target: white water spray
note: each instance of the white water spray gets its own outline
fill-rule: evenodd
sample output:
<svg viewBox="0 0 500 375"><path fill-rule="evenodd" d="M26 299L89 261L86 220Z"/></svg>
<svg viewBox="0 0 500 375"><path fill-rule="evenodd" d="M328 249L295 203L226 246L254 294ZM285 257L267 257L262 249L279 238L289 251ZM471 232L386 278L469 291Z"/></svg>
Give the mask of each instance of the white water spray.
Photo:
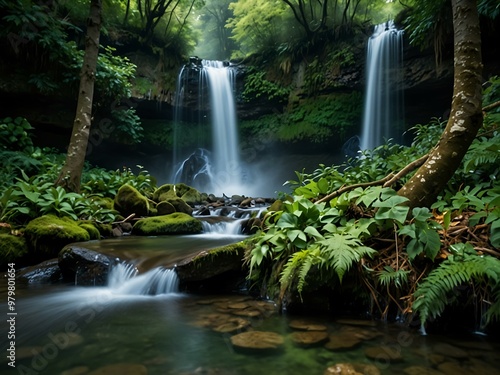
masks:
<svg viewBox="0 0 500 375"><path fill-rule="evenodd" d="M368 43L367 58L367 76L363 123L360 150L372 149L382 144L387 140L391 138L398 141L398 135L401 131L400 127L403 119L402 110L402 84L400 65L402 61L402 40L403 32L395 28L393 20L376 26L373 34Z"/></svg>

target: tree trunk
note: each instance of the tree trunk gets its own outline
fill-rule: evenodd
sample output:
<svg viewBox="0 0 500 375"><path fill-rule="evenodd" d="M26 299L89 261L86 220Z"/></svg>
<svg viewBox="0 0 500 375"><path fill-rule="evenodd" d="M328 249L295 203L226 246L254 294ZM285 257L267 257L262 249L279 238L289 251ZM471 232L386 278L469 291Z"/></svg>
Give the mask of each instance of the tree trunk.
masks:
<svg viewBox="0 0 500 375"><path fill-rule="evenodd" d="M87 33L85 41L85 52L82 66L78 100L75 118L72 133L65 163L55 184L61 186L67 191L80 192L81 177L83 169L90 131L92 116L92 106L98 54L101 23L101 18L102 0L91 0L89 17L87 21Z"/></svg>
<svg viewBox="0 0 500 375"><path fill-rule="evenodd" d="M427 160L407 183L400 189L399 194L409 198L409 207L428 207L433 204L459 166L463 158L482 125L482 94L481 90L482 78L481 42L476 0L452 0L454 35L454 86L451 113L445 130L435 148L430 152Z"/></svg>

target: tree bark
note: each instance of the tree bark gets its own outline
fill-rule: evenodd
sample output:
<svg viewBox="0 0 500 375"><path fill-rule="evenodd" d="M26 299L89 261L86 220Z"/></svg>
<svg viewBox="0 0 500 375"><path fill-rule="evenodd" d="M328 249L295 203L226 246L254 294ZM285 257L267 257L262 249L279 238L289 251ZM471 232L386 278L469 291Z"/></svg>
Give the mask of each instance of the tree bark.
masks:
<svg viewBox="0 0 500 375"><path fill-rule="evenodd" d="M482 79L481 40L476 0L452 0L454 39L454 85L451 114L446 127L438 143L430 153L428 159L409 181L400 189L399 194L409 198L409 207L430 207L435 201L457 169L482 124L482 93L481 89Z"/></svg>
<svg viewBox="0 0 500 375"><path fill-rule="evenodd" d="M85 160L92 118L92 107L97 61L98 57L101 22L102 0L91 0L90 11L87 23L87 33L85 41L85 51L81 73L78 99L76 113L72 133L65 163L61 171L55 184L61 186L67 191L80 192L81 177Z"/></svg>

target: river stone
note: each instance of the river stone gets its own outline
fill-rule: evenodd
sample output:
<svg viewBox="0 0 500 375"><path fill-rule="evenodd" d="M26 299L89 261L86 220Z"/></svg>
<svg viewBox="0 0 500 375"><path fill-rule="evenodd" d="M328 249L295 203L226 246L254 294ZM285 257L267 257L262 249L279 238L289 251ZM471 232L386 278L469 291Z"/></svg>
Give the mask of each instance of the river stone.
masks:
<svg viewBox="0 0 500 375"><path fill-rule="evenodd" d="M353 348L360 344L363 341L358 337L352 335L344 333L339 334L331 334L329 337L329 342L326 343L324 347L329 350L335 351L344 350L348 350Z"/></svg>
<svg viewBox="0 0 500 375"><path fill-rule="evenodd" d="M299 332L294 332L290 335L293 342L297 345L307 347L316 345L324 343L328 340L328 333L323 331L301 331Z"/></svg>
<svg viewBox="0 0 500 375"><path fill-rule="evenodd" d="M283 348L284 340L282 336L274 332L260 331L248 331L235 335L230 338L232 344L235 349L244 351L257 352L266 352L270 351L272 352Z"/></svg>
<svg viewBox="0 0 500 375"><path fill-rule="evenodd" d="M233 333L244 330L250 326L250 322L248 320L241 318L234 317L229 319L223 323L216 326L212 329L216 332L223 333Z"/></svg>
<svg viewBox="0 0 500 375"><path fill-rule="evenodd" d="M378 361L389 362L398 362L403 361L403 357L402 357L400 352L394 348L388 346L382 345L382 346L366 348L365 352L365 356L370 359Z"/></svg>
<svg viewBox="0 0 500 375"><path fill-rule="evenodd" d="M450 344L444 343L441 343L434 345L433 350L437 353L441 354L447 357L450 357L459 359L463 359L468 358L468 353L464 350Z"/></svg>
<svg viewBox="0 0 500 375"><path fill-rule="evenodd" d="M126 363L122 363L118 364L114 364L105 366L97 369L87 374L89 375L147 375L148 373L147 369L144 365L140 364Z"/></svg>
<svg viewBox="0 0 500 375"><path fill-rule="evenodd" d="M234 315L251 318L261 316L262 314L263 313L258 310L252 309L246 309L242 310L231 311L231 312Z"/></svg>
<svg viewBox="0 0 500 375"><path fill-rule="evenodd" d="M233 317L230 316L232 315L220 313L213 313L209 314L201 314L196 320L192 322L192 326L193 325L197 327L209 328L219 326L223 324Z"/></svg>
<svg viewBox="0 0 500 375"><path fill-rule="evenodd" d="M58 264L58 259L54 258L43 262L36 265L27 267L21 270L16 278L25 280L29 283L53 283L58 282L61 278L61 271Z"/></svg>
<svg viewBox="0 0 500 375"><path fill-rule="evenodd" d="M326 325L319 324L309 320L303 319L294 319L289 322L289 327L294 329L306 331L326 331L327 329Z"/></svg>
<svg viewBox="0 0 500 375"><path fill-rule="evenodd" d="M339 324L342 324L358 326L364 326L373 327L377 325L378 324L374 321L369 320L351 319L339 319L335 321Z"/></svg>
<svg viewBox="0 0 500 375"><path fill-rule="evenodd" d="M114 261L109 257L89 249L70 244L64 247L59 254L58 259L58 264L64 278L73 281L78 285L91 286L101 286L106 285L110 266Z"/></svg>
<svg viewBox="0 0 500 375"><path fill-rule="evenodd" d="M408 375L444 375L442 372L434 369L422 366L412 366L404 369L403 372Z"/></svg>
<svg viewBox="0 0 500 375"><path fill-rule="evenodd" d="M323 375L364 375L361 373L356 371L353 365L348 363L339 363L329 367L326 369Z"/></svg>

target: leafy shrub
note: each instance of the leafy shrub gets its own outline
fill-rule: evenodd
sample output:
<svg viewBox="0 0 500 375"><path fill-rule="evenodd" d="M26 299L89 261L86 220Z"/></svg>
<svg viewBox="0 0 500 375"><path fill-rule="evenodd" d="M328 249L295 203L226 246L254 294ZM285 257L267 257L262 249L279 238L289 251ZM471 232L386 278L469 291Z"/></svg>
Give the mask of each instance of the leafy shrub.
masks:
<svg viewBox="0 0 500 375"><path fill-rule="evenodd" d="M13 119L9 117L0 120L0 149L12 151L18 151L29 154L34 151L33 145L29 131L33 129L29 123L25 118L19 117Z"/></svg>

